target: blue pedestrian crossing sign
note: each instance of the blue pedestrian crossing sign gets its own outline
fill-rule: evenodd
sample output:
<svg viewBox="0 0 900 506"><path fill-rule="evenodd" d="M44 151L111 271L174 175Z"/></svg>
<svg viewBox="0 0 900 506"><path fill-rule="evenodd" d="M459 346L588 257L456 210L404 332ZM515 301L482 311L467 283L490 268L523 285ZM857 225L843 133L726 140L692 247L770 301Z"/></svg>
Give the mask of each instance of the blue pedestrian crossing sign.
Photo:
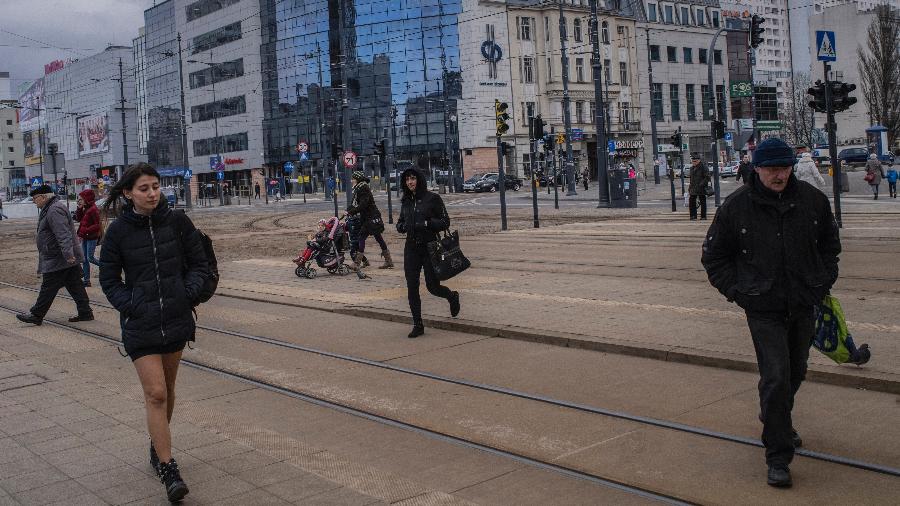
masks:
<svg viewBox="0 0 900 506"><path fill-rule="evenodd" d="M308 161L309 159L308 153L306 152L301 152L300 155L300 161Z"/></svg>
<svg viewBox="0 0 900 506"><path fill-rule="evenodd" d="M221 181L222 180L224 180L224 172L220 171L218 171L217 174L217 179Z"/></svg>
<svg viewBox="0 0 900 506"><path fill-rule="evenodd" d="M834 31L816 31L816 37L817 59L819 61L831 62L836 61L835 35Z"/></svg>
<svg viewBox="0 0 900 506"><path fill-rule="evenodd" d="M608 143L608 151L610 152L614 152L616 149L615 141L611 140L609 140Z"/></svg>
<svg viewBox="0 0 900 506"><path fill-rule="evenodd" d="M192 170L190 169L186 169L184 172L184 179L191 179L192 177Z"/></svg>
<svg viewBox="0 0 900 506"><path fill-rule="evenodd" d="M33 179L32 177L31 186L33 187L37 187L41 186L42 182L42 178L40 177L34 177Z"/></svg>

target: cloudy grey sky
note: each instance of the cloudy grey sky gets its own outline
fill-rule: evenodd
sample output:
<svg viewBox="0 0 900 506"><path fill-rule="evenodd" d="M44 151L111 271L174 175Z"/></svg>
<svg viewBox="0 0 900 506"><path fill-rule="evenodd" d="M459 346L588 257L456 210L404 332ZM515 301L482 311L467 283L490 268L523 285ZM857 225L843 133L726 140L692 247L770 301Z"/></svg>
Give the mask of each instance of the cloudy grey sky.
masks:
<svg viewBox="0 0 900 506"><path fill-rule="evenodd" d="M15 95L20 85L43 75L45 64L55 60L74 59L99 52L109 44L130 45L143 23L143 11L154 4L154 0L0 0L0 71L10 71Z"/></svg>

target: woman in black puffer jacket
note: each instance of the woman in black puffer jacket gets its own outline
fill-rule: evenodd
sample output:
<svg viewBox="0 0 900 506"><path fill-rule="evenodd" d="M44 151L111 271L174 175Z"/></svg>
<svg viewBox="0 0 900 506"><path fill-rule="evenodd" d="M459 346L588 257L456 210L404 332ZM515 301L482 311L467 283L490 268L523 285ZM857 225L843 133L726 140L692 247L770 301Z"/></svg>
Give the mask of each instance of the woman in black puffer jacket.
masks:
<svg viewBox="0 0 900 506"><path fill-rule="evenodd" d="M421 313L421 298L419 293L420 273L423 269L427 289L433 295L447 299L450 305L451 316L456 317L460 310L459 293L451 290L441 285L435 273L427 251L427 243L438 239L438 233L449 228L450 220L443 202L440 196L427 190L425 177L416 170L411 168L403 172L400 180L403 185L403 195L400 215L396 226L399 233L407 235L404 251L404 270L408 292L408 299L414 326L408 337L413 339L425 333Z"/></svg>
<svg viewBox="0 0 900 506"><path fill-rule="evenodd" d="M187 342L195 339L195 325L192 312L209 269L199 233L185 214L171 211L159 188L159 174L152 166L142 163L131 167L120 181L112 188L105 205L108 213L118 207L120 196L127 202L107 229L101 251L99 280L104 293L112 305L119 311L123 344L136 369L144 392L149 434L151 438L150 461L165 486L170 501L178 501L189 492L172 457L169 424L174 408L175 379L182 352Z"/></svg>

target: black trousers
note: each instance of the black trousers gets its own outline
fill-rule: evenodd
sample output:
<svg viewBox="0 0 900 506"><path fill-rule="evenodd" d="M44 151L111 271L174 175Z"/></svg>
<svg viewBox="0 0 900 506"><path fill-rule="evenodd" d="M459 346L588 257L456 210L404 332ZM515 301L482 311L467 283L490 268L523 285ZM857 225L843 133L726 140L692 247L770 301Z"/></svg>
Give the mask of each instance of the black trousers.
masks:
<svg viewBox="0 0 900 506"><path fill-rule="evenodd" d="M449 299L452 292L446 287L440 284L427 253L426 245L418 245L407 243L404 250L404 269L408 293L408 301L414 322L421 322L421 299L419 291L420 283L420 272L424 270L425 281L427 290L434 296Z"/></svg>
<svg viewBox="0 0 900 506"><path fill-rule="evenodd" d="M809 352L815 330L813 307L798 309L788 315L747 313L747 319L755 348L760 376L758 385L763 426L762 441L766 449L766 462L770 465L778 464L785 465L790 463L794 454L792 439L792 411L795 396L806 374Z"/></svg>
<svg viewBox="0 0 900 506"><path fill-rule="evenodd" d="M697 209L698 201L699 199L700 215L701 219L707 219L707 208L706 195L695 195L691 194L689 198L689 210L691 219L697 219Z"/></svg>
<svg viewBox="0 0 900 506"><path fill-rule="evenodd" d="M42 318L47 314L59 290L64 286L76 303L79 316L93 313L89 304L89 299L82 280L82 267L80 263L71 267L61 270L43 274L41 288L36 302L30 311L32 315Z"/></svg>
<svg viewBox="0 0 900 506"><path fill-rule="evenodd" d="M896 198L897 192L897 184L896 182L892 183L890 182L888 183L889 187L890 196L894 198Z"/></svg>

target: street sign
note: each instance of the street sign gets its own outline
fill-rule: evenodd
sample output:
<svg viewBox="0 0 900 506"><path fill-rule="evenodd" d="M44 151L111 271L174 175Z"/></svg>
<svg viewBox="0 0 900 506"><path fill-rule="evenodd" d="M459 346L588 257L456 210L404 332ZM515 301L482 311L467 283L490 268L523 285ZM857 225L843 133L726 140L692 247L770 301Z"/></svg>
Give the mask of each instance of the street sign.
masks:
<svg viewBox="0 0 900 506"><path fill-rule="evenodd" d="M224 169L224 165L220 156L210 156L209 160L210 162L210 170L221 171Z"/></svg>
<svg viewBox="0 0 900 506"><path fill-rule="evenodd" d="M221 181L224 180L224 172L220 171L218 171L217 174L217 179Z"/></svg>
<svg viewBox="0 0 900 506"><path fill-rule="evenodd" d="M741 119L736 119L738 130L752 130L754 126L753 119L747 118L739 118Z"/></svg>
<svg viewBox="0 0 900 506"><path fill-rule="evenodd" d="M614 140L609 140L608 143L608 151L610 152L614 152L616 149L616 144Z"/></svg>
<svg viewBox="0 0 900 506"><path fill-rule="evenodd" d="M679 148L672 144L667 143L663 144L657 144L657 153L677 152L680 151Z"/></svg>
<svg viewBox="0 0 900 506"><path fill-rule="evenodd" d="M730 84L730 95L732 98L745 97L749 97L753 96L753 86L751 81L732 81Z"/></svg>
<svg viewBox="0 0 900 506"><path fill-rule="evenodd" d="M300 161L307 161L309 160L309 156L307 152L301 152L300 155Z"/></svg>
<svg viewBox="0 0 900 506"><path fill-rule="evenodd" d="M186 169L184 172L184 179L191 179L192 177L192 170L190 169Z"/></svg>
<svg viewBox="0 0 900 506"><path fill-rule="evenodd" d="M357 155L352 151L347 151L343 153L342 162L345 168L352 168L356 165L357 161Z"/></svg>
<svg viewBox="0 0 900 506"><path fill-rule="evenodd" d="M730 132L726 132L724 135L724 140L729 142L733 140L733 134Z"/></svg>
<svg viewBox="0 0 900 506"><path fill-rule="evenodd" d="M572 128L571 131L571 139L573 142L582 141L583 139L583 130L578 128Z"/></svg>
<svg viewBox="0 0 900 506"><path fill-rule="evenodd" d="M42 178L40 177L34 177L33 179L32 177L31 186L34 187L39 187L42 183Z"/></svg>
<svg viewBox="0 0 900 506"><path fill-rule="evenodd" d="M294 162L289 161L285 162L283 166L284 172L288 173L292 173L295 167L293 163Z"/></svg>
<svg viewBox="0 0 900 506"><path fill-rule="evenodd" d="M304 141L300 141L297 146L297 151L300 153L304 153L308 152L309 148L308 144Z"/></svg>
<svg viewBox="0 0 900 506"><path fill-rule="evenodd" d="M556 144L560 145L565 143L565 134L563 133L558 133L556 136Z"/></svg>
<svg viewBox="0 0 900 506"><path fill-rule="evenodd" d="M836 61L835 35L834 31L816 31L817 60L820 61L831 62Z"/></svg>
<svg viewBox="0 0 900 506"><path fill-rule="evenodd" d="M759 131L775 131L780 130L784 127L781 121L773 120L758 120L756 126Z"/></svg>

